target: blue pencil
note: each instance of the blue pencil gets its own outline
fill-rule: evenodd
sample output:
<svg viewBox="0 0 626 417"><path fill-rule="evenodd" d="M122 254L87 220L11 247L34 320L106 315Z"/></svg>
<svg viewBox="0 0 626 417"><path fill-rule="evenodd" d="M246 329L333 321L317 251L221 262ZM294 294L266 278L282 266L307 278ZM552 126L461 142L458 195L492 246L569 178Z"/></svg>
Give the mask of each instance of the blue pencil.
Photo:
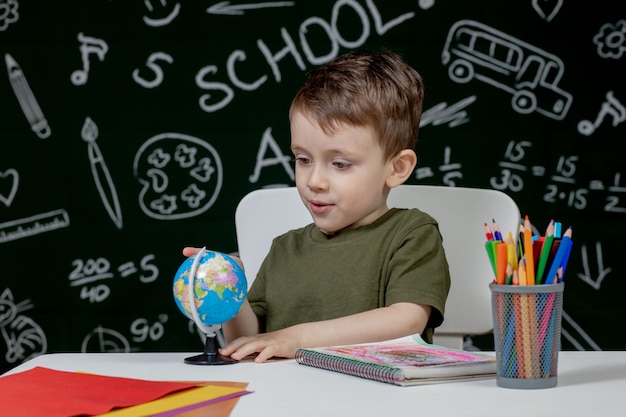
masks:
<svg viewBox="0 0 626 417"><path fill-rule="evenodd" d="M565 272L566 266L568 262L571 251L573 245L573 241L570 239L561 262L562 270L561 276L559 278L558 282L562 282Z"/></svg>
<svg viewBox="0 0 626 417"><path fill-rule="evenodd" d="M567 252L570 245L572 234L572 229L570 226L564 233L562 238L558 249L553 260L547 275L545 277L544 283L548 284L552 284L555 276L556 276L558 268L562 266L563 260Z"/></svg>

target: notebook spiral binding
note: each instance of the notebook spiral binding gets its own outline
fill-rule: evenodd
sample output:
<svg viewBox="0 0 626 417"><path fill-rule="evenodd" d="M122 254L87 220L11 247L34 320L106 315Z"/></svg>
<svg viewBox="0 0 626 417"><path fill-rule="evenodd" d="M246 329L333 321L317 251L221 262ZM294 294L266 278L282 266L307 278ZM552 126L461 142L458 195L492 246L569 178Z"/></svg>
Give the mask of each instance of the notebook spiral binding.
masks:
<svg viewBox="0 0 626 417"><path fill-rule="evenodd" d="M339 372L350 375L359 377L388 383L398 385L405 379L401 370L392 368L392 367L380 364L375 364L364 362L356 362L352 360L336 357L315 352L298 350L296 354L295 358L298 363L323 369Z"/></svg>

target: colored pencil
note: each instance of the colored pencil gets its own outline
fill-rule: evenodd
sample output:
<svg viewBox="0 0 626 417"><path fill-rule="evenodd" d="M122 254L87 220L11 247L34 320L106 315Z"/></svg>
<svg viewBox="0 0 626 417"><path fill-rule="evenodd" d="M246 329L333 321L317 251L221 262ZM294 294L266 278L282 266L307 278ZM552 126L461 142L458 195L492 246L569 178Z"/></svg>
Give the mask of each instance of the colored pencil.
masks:
<svg viewBox="0 0 626 417"><path fill-rule="evenodd" d="M515 311L514 313L515 317L515 341L517 356L518 365L517 374L519 378L524 378L525 374L524 357L523 331L522 314L523 314L522 309L520 297L522 294L512 293L507 295L512 298L513 307Z"/></svg>
<svg viewBox="0 0 626 417"><path fill-rule="evenodd" d="M499 241L495 241L497 242L496 247L497 252L496 265L497 266L496 271L497 275L496 276L497 284L501 285L505 285L506 271L506 266L508 265L507 258L507 244Z"/></svg>
<svg viewBox="0 0 626 417"><path fill-rule="evenodd" d="M531 349L531 341L529 323L530 314L529 313L528 294L521 293L512 294L512 296L519 299L520 307L520 313L516 316L518 320L521 330L519 337L520 341L521 349L518 349L518 353L520 365L520 369L524 370L523 372L526 377L530 378L532 374ZM526 281L527 277L525 260L522 260L519 264L518 270L520 285L526 285Z"/></svg>
<svg viewBox="0 0 626 417"><path fill-rule="evenodd" d="M530 222L528 215L526 214L524 224L524 256L526 263L526 285L534 285L535 281L535 276L534 263L532 241L532 232Z"/></svg>
<svg viewBox="0 0 626 417"><path fill-rule="evenodd" d="M496 247L497 243L494 239L489 241L485 243L485 248L495 276L497 277L497 266L496 262L497 258L496 253Z"/></svg>
<svg viewBox="0 0 626 417"><path fill-rule="evenodd" d="M527 285L526 280L527 280L526 267L525 259L522 259L520 263L519 262L518 271L519 285L523 285L521 286Z"/></svg>
<svg viewBox="0 0 626 417"><path fill-rule="evenodd" d="M562 282L563 278L564 273L565 275L565 270L569 260L569 258L573 244L573 240L569 239L568 244L568 246L561 262L561 273L558 277L558 282Z"/></svg>
<svg viewBox="0 0 626 417"><path fill-rule="evenodd" d="M493 235L489 227L485 221L484 225L486 240L489 241L493 240Z"/></svg>
<svg viewBox="0 0 626 417"><path fill-rule="evenodd" d="M550 253L550 251L554 237L554 221L551 219L548 225L539 260L536 277L536 284L539 284L547 282L543 278L546 267Z"/></svg>
<svg viewBox="0 0 626 417"><path fill-rule="evenodd" d="M499 241L503 241L503 237L497 224L495 221L495 219L492 219L493 235L494 239L498 240Z"/></svg>
<svg viewBox="0 0 626 417"><path fill-rule="evenodd" d="M512 267L513 270L517 269L518 266L517 255L515 244L512 236L512 232L509 232L506 243L507 243L507 257L508 263L510 263Z"/></svg>
<svg viewBox="0 0 626 417"><path fill-rule="evenodd" d="M512 284L513 274L513 269L511 264L507 262L505 274L505 283L506 285L510 285Z"/></svg>
<svg viewBox="0 0 626 417"><path fill-rule="evenodd" d="M570 248L572 233L572 229L570 226L563 234L558 250L555 255L549 270L544 281L548 283L552 283L557 273L558 268L562 266L562 262L566 254Z"/></svg>

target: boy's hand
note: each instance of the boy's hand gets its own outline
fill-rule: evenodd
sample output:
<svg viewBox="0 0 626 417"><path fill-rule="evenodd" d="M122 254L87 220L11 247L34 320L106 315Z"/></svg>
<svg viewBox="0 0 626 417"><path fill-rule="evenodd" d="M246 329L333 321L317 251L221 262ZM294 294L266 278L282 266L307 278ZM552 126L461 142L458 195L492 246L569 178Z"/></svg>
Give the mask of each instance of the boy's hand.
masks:
<svg viewBox="0 0 626 417"><path fill-rule="evenodd" d="M273 332L259 334L252 336L244 336L237 339L230 343L224 348L219 350L221 355L233 357L233 359L240 360L251 354L258 353L255 359L257 363L264 362L273 357L294 358L296 352L302 345L298 339L296 330L293 327Z"/></svg>
<svg viewBox="0 0 626 417"><path fill-rule="evenodd" d="M182 252L185 257L189 257L194 255L198 253L201 249L202 248L190 247L184 247L182 251ZM242 261L239 257L232 255L228 255L232 258L240 265L243 270L244 266Z"/></svg>
<svg viewBox="0 0 626 417"><path fill-rule="evenodd" d="M198 253L201 249L202 248L190 247L187 247L183 248L182 252L185 257L189 257L194 255Z"/></svg>

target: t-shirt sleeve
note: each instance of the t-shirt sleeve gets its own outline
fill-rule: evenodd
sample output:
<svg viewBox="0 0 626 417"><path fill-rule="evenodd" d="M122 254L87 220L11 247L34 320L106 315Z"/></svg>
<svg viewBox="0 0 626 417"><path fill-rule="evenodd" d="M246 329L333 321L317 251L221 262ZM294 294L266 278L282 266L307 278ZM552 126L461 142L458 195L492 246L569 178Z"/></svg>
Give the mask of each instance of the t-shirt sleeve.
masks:
<svg viewBox="0 0 626 417"><path fill-rule="evenodd" d="M385 296L385 304L389 305L400 302L410 302L433 307L426 327L434 328L442 324L446 300L450 286L450 279L448 265L442 243L442 239L437 224L433 222L421 224L408 231L400 241L391 258L388 273L389 278Z"/></svg>

